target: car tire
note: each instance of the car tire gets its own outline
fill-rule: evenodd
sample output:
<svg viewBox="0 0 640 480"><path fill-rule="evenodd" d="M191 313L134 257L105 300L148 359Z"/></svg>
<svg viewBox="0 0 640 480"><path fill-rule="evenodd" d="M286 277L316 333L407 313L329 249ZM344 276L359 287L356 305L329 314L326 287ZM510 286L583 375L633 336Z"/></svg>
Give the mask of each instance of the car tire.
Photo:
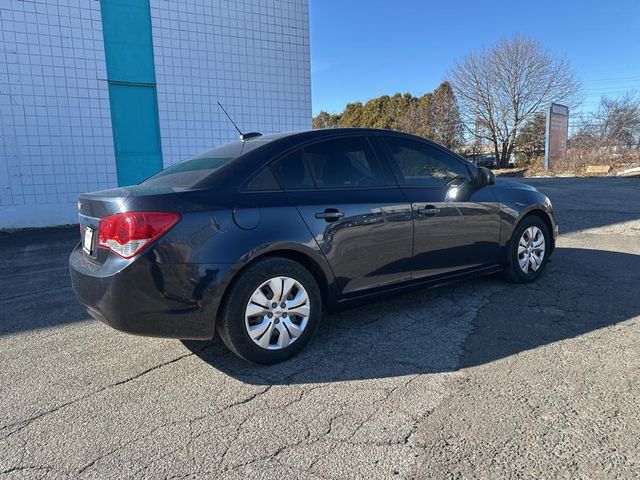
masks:
<svg viewBox="0 0 640 480"><path fill-rule="evenodd" d="M244 269L232 283L226 293L217 328L220 337L228 348L238 356L254 364L271 365L285 360L296 354L309 342L319 323L322 315L322 304L320 290L314 276L298 262L276 256L258 260ZM296 295L293 299L282 298L281 306L285 304L295 306L296 299L307 297L307 304L291 309L270 306L277 304L274 289L270 286L277 284L279 279L283 279L282 286L293 285L290 296ZM296 314L306 309L310 312L305 316ZM260 310L256 316L250 316L254 309ZM286 346L279 346L280 341L287 342ZM268 325L262 334L263 325ZM258 295L260 301L253 302ZM282 295L287 295L282 287ZM263 302L266 297L271 302ZM274 295L269 299L269 293Z"/></svg>
<svg viewBox="0 0 640 480"><path fill-rule="evenodd" d="M551 249L551 239L547 225L542 219L535 215L526 215L516 227L508 246L504 275L505 279L513 283L526 283L534 281L541 276L547 264ZM535 245L542 237L543 243ZM541 256L539 246L544 247ZM532 254L536 255L535 259L531 259Z"/></svg>

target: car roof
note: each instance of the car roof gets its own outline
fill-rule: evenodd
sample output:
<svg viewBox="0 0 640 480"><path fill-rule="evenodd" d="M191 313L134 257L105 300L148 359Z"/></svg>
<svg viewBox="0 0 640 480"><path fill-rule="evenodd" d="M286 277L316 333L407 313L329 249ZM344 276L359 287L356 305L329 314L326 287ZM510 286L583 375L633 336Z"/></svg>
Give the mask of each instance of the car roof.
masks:
<svg viewBox="0 0 640 480"><path fill-rule="evenodd" d="M210 175L197 184L196 188L215 188L236 187L243 183L270 161L289 150L308 142L342 136L357 135L375 136L379 135L403 137L420 141L441 149L445 148L425 138L408 133L385 129L367 128L340 127L336 128L316 129L269 134L252 137L244 141L238 140L237 143L260 143L261 145L251 149L220 169ZM210 150L197 156L205 157ZM456 156L466 161L464 158L452 152Z"/></svg>
<svg viewBox="0 0 640 480"><path fill-rule="evenodd" d="M225 145L252 145L251 150L271 143L286 144L303 143L311 140L335 136L353 134L365 134L367 135L385 133L389 134L400 133L395 131L369 128L331 128L327 129L313 129L298 131L292 131L253 136L245 140L238 140L230 142ZM205 151L189 158L206 158L222 145ZM261 144L257 146L254 144Z"/></svg>
<svg viewBox="0 0 640 480"><path fill-rule="evenodd" d="M377 134L385 134L415 136L408 133L385 129L369 128L341 127L335 128L313 129L284 132L253 136L245 140L239 140L229 143L243 143L247 144L256 143L267 143L280 140L294 141L297 139L304 141L340 135L355 134L362 134L366 135ZM210 149L197 155L204 157L210 152L216 149ZM416 137L422 140L429 141L421 137Z"/></svg>

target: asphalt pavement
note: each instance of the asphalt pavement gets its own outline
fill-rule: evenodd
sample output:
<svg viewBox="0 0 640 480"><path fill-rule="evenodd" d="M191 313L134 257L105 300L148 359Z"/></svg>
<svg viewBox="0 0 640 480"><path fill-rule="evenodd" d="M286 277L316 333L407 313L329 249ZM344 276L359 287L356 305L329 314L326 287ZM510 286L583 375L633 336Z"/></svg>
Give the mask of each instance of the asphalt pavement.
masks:
<svg viewBox="0 0 640 480"><path fill-rule="evenodd" d="M0 477L13 478L373 478L640 478L640 180L612 178L584 179L526 179L553 199L562 235L545 275L535 284L511 285L494 276L445 287L398 295L325 318L311 344L293 360L271 367L256 367L242 362L218 344L138 337L119 333L89 318L76 302L69 284L66 259L78 236L76 229L53 229L0 234Z"/></svg>

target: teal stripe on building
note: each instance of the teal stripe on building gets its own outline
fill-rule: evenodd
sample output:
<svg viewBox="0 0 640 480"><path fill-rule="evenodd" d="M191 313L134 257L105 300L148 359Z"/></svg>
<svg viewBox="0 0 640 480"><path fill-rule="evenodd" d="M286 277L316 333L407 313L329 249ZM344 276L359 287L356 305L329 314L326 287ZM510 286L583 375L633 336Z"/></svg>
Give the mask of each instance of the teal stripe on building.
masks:
<svg viewBox="0 0 640 480"><path fill-rule="evenodd" d="M108 85L116 163L117 178L119 186L135 184L163 169L158 112L149 0L100 0Z"/></svg>

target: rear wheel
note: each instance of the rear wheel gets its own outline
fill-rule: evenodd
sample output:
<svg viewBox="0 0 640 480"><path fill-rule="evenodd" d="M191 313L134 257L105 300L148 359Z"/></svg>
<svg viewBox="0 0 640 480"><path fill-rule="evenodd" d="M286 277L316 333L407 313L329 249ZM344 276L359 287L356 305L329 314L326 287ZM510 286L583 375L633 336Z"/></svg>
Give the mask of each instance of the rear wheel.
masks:
<svg viewBox="0 0 640 480"><path fill-rule="evenodd" d="M510 281L518 283L530 282L538 278L546 267L551 244L548 229L544 221L535 215L528 215L517 226L513 234L509 247L505 269L505 277Z"/></svg>
<svg viewBox="0 0 640 480"><path fill-rule="evenodd" d="M321 299L319 287L312 274L301 265L289 259L277 258L267 258L258 261L239 274L227 293L218 326L220 336L229 349L244 359L257 364L273 364L284 360L296 354L308 343L321 318Z"/></svg>

